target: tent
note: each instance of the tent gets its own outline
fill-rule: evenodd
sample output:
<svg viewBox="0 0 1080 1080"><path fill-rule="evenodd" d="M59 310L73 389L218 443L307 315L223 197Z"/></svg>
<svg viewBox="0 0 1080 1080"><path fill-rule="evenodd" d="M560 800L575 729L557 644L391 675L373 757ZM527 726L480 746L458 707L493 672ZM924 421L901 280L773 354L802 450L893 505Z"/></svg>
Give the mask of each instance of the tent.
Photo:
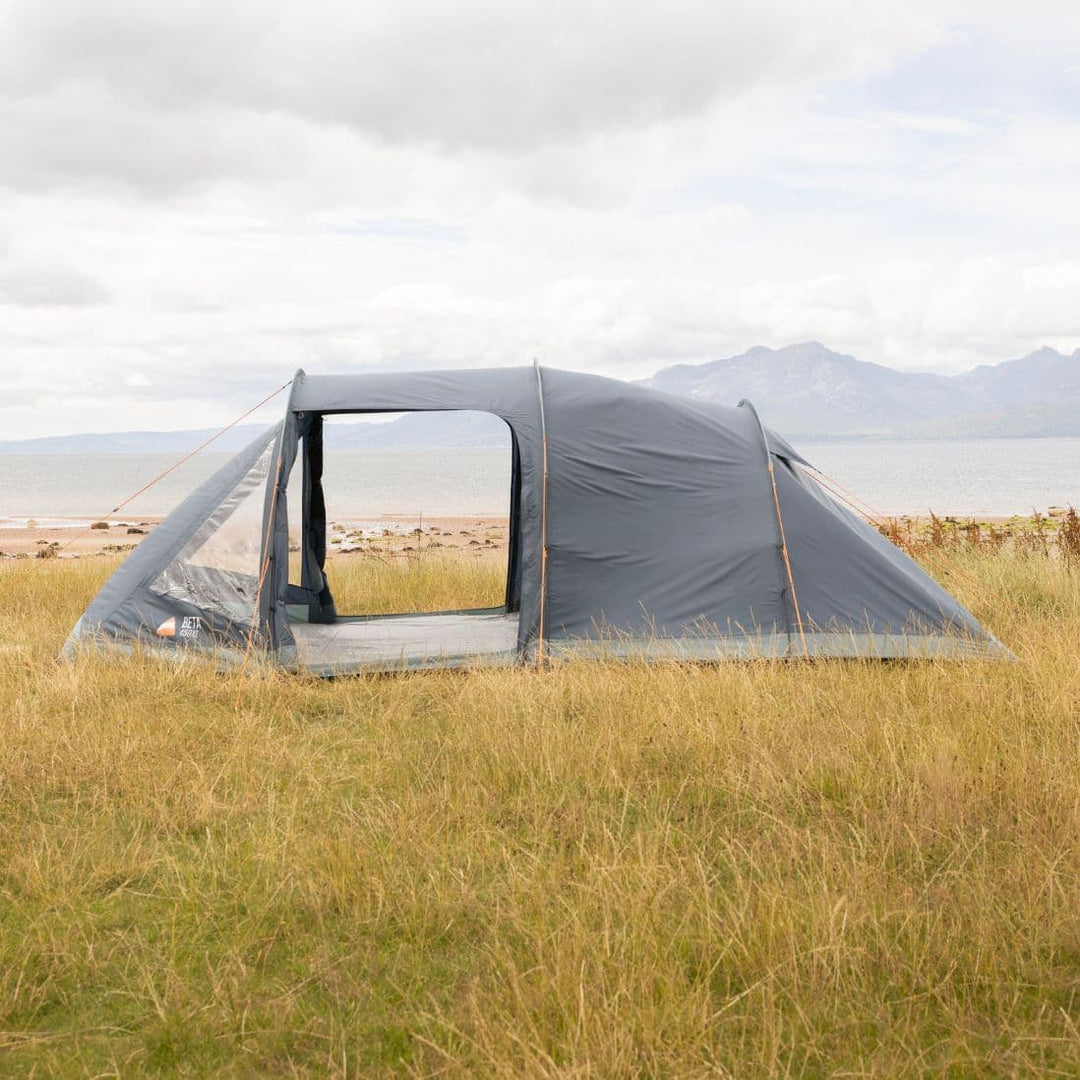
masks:
<svg viewBox="0 0 1080 1080"><path fill-rule="evenodd" d="M722 406L611 379L539 367L331 376L294 376L284 417L196 490L153 531L110 578L74 628L64 649L68 656L85 644L124 649L140 644L177 657L211 651L221 664L240 663L253 651L287 668L324 674L597 656L696 659L766 657L1003 658L1012 655L943 589L876 530L833 500L810 475L808 464L785 440L762 426L752 405ZM344 618L335 611L322 480L324 419L328 415L477 409L501 417L511 435L510 537L505 602L496 609ZM302 470L302 505L288 505L287 482L294 467ZM290 582L289 514L300 546Z"/></svg>

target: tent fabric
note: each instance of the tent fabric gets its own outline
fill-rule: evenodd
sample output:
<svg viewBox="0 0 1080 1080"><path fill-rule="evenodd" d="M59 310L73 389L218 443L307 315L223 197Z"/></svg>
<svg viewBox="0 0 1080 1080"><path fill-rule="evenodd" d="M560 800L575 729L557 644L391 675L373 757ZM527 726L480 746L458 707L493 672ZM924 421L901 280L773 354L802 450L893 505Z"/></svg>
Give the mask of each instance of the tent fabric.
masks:
<svg viewBox="0 0 1080 1080"><path fill-rule="evenodd" d="M542 640L550 655L704 659L758 656L1005 657L1012 655L943 589L877 531L832 500L807 473L808 464L782 437L762 426L752 405L721 406L596 376L538 367L439 372L295 377L283 420L195 492L133 553L96 598L69 638L68 653L84 640L129 647L138 641L165 650L211 649L229 661L249 640L283 666L332 674L349 671L535 660ZM326 559L326 521L322 482L322 421L334 413L479 410L501 417L510 428L513 460L507 593L503 606L490 612L342 620L337 616ZM233 520L261 467L262 515L250 540L261 554L254 580L249 548L242 569L226 560L202 566L200 552L215 550L215 532ZM303 495L299 513L301 581L290 584L288 478L294 468L302 469ZM177 563L198 586L161 587ZM173 616L187 620L188 636L157 632ZM781 526L786 539L790 578L780 541Z"/></svg>
<svg viewBox="0 0 1080 1080"><path fill-rule="evenodd" d="M89 641L127 646L137 641L166 647L170 650L211 649L226 658L246 648L251 618L237 621L235 617L198 604L194 596L176 595L160 580L196 534L214 520L223 521L231 497L270 450L272 454L283 425L278 424L260 436L188 496L126 559L100 590L74 628L65 645L64 654L70 657L80 642ZM173 619L174 632L166 637L156 632Z"/></svg>

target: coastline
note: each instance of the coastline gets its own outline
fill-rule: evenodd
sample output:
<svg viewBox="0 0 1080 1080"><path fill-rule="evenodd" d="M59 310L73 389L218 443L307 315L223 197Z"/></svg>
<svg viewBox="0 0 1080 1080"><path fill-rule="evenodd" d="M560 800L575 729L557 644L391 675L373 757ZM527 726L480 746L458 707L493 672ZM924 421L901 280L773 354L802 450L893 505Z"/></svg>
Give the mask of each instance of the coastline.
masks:
<svg viewBox="0 0 1080 1080"><path fill-rule="evenodd" d="M386 514L331 521L328 531L328 555L344 558L359 554L407 557L438 552L483 557L507 550L508 519L490 514L420 518L414 515ZM134 548L163 520L163 516L119 516L96 519L51 517L33 518L0 518L0 558L76 558L126 554Z"/></svg>
<svg viewBox="0 0 1080 1080"><path fill-rule="evenodd" d="M506 551L509 530L506 516L483 514L424 518L403 514L384 514L331 521L328 530L328 556L334 558L368 554L386 557L412 557L429 552L485 558ZM101 557L126 554L135 548L165 517L154 515L136 517L119 515L98 519L53 517L29 518L0 517L0 559ZM1068 506L1053 506L1036 517L1030 512L1007 515L951 514L888 514L882 520L912 538L931 529L935 518L945 529L968 529L973 525L1013 533L1027 533L1040 529L1056 529L1068 514Z"/></svg>

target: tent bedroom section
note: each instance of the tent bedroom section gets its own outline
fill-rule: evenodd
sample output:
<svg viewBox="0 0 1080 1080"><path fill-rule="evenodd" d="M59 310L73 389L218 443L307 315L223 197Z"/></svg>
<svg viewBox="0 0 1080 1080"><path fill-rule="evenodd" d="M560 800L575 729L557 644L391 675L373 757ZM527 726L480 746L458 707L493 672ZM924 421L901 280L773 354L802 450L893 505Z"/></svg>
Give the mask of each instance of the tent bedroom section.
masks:
<svg viewBox="0 0 1080 1080"><path fill-rule="evenodd" d="M761 425L750 403L723 407L614 380L539 367L348 376L295 376L284 418L186 499L118 568L74 628L64 649L69 656L83 643L126 649L138 643L176 655L210 651L224 665L256 650L287 668L327 675L372 670L531 662L547 657L606 656L646 659L849 656L903 657L1009 657L1009 651L902 552L831 498L812 480L808 464L781 438ZM505 421L511 436L510 536L505 599L496 609L357 617L339 617L334 600L323 489L323 420L330 415L460 410L489 412ZM299 517L299 581L289 581L289 512ZM302 471L300 506L290 505L285 492L293 469Z"/></svg>

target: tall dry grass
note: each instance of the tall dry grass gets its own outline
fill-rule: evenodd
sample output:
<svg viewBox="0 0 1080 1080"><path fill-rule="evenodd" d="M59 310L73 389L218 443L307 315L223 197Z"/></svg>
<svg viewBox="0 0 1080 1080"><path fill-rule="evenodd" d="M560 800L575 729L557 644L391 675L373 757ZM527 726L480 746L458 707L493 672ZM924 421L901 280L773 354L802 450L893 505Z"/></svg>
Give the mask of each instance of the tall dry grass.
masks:
<svg viewBox="0 0 1080 1080"><path fill-rule="evenodd" d="M332 561L331 583L337 609L342 615L457 610L500 606L505 602L506 580L506 560L472 556L467 550L458 557L434 553L419 553L403 557L379 553L349 554Z"/></svg>
<svg viewBox="0 0 1080 1080"><path fill-rule="evenodd" d="M111 565L103 561L2 562L0 574L0 1070L12 1075L442 1075L453 1076L1078 1075L1080 1044L1080 570L1055 551L965 545L923 551L934 571L1018 654L1016 664L839 662L637 666L611 663L319 681L260 672L242 678L136 658L54 663L55 650Z"/></svg>

